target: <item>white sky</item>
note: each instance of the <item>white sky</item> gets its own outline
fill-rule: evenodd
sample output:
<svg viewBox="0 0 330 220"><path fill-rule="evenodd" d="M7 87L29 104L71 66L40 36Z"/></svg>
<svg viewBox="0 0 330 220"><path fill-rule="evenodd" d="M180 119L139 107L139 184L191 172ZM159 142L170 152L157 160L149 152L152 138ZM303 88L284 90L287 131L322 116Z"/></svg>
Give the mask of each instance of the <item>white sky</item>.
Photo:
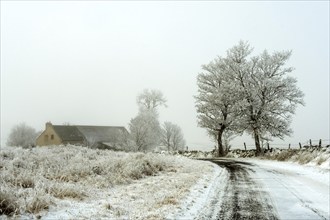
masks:
<svg viewBox="0 0 330 220"><path fill-rule="evenodd" d="M255 49L253 53L257 54L266 49L270 51L294 50L289 64L296 68L293 74L298 80L298 85L305 94L306 107L299 106L292 122L293 136L282 143L293 145L312 139L329 139L329 1L296 1L286 2L269 1L265 2L185 1L160 2L142 1L97 1L58 1L1 1L1 144L4 144L12 126L24 122L38 130L42 130L46 121L51 121L54 125L68 122L72 124L128 126L130 119L136 116L138 109L136 103L136 95L146 88L161 90L168 100L168 108L160 109L160 122L170 121L179 125L183 130L189 148L212 149L214 145L207 136L205 130L197 127L195 103L193 96L197 94L196 76L201 70L201 65L206 64L219 55L225 55L225 51L242 40L247 40ZM254 144L250 138L238 137L231 144L241 146L244 141L248 144Z"/></svg>

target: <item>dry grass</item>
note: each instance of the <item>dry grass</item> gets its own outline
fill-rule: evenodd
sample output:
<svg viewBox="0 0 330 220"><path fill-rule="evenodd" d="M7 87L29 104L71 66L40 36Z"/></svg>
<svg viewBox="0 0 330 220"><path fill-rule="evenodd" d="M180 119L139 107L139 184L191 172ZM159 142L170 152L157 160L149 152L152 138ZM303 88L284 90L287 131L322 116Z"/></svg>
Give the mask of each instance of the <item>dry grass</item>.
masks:
<svg viewBox="0 0 330 220"><path fill-rule="evenodd" d="M268 152L263 156L266 160L267 159L282 161L292 161L300 163L298 164L302 164L315 163L316 165L320 165L327 161L330 157L330 153L329 150L323 149L312 148L310 149L301 149L303 150L294 149L296 150L290 149L275 150L274 152Z"/></svg>
<svg viewBox="0 0 330 220"><path fill-rule="evenodd" d="M0 182L1 186L0 199L0 214L11 215L15 215L25 213L37 213L46 210L58 199L73 199L82 200L88 196L88 189L92 187L102 188L109 187L120 184L128 184L135 180L149 176L153 176L162 171L169 171L174 169L176 163L175 157L151 154L115 152L103 150L85 148L78 146L52 146L29 149L15 148L2 148L0 152Z"/></svg>
<svg viewBox="0 0 330 220"><path fill-rule="evenodd" d="M79 188L72 184L64 183L55 183L46 190L46 192L55 197L60 199L69 198L81 200L85 197L86 197L86 194L83 189Z"/></svg>
<svg viewBox="0 0 330 220"><path fill-rule="evenodd" d="M17 203L17 199L9 190L5 190L2 186L1 188L0 193L0 215L12 215L18 213L19 207L19 206Z"/></svg>
<svg viewBox="0 0 330 220"><path fill-rule="evenodd" d="M36 192L34 196L29 198L27 201L26 206L26 212L35 214L43 210L48 210L48 209L52 202L51 203L51 199L48 195L41 192Z"/></svg>
<svg viewBox="0 0 330 220"><path fill-rule="evenodd" d="M168 204L177 205L178 203L177 199L172 196L167 196L159 203L158 204L159 206L168 205Z"/></svg>
<svg viewBox="0 0 330 220"><path fill-rule="evenodd" d="M299 164L306 164L310 162L316 158L317 156L317 154L313 153L301 153L295 158L296 160L296 162L297 160Z"/></svg>
<svg viewBox="0 0 330 220"><path fill-rule="evenodd" d="M323 155L322 154L319 158L318 157L316 161L317 165L320 165L327 161L329 157L327 157Z"/></svg>
<svg viewBox="0 0 330 220"><path fill-rule="evenodd" d="M282 161L286 161L296 154L296 151L292 150L286 150L284 151L285 150L281 151L277 154L275 156L275 160Z"/></svg>

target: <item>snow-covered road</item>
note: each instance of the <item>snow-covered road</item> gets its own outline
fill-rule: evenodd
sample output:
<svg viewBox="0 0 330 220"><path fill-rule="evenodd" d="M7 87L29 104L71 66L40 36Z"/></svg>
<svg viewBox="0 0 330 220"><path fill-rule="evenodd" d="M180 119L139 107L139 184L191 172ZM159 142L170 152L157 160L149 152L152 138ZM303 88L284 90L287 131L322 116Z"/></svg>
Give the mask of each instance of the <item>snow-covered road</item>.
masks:
<svg viewBox="0 0 330 220"><path fill-rule="evenodd" d="M251 177L254 178L263 184L264 188L270 195L273 200L280 219L330 219L330 201L329 170L324 170L322 174L318 169L310 167L304 167L297 165L290 164L290 166L285 166L285 163L265 161L252 161L252 170L256 171L251 173Z"/></svg>
<svg viewBox="0 0 330 220"><path fill-rule="evenodd" d="M219 212L216 216L219 219L306 219L310 220L315 219L330 219L329 205L329 170L326 170L322 173L315 168L307 167L286 163L257 160L244 160L218 159L216 160L210 160L225 169L221 184L223 189L217 198L222 201L217 204ZM201 219L214 218L214 208L210 209L204 209L196 218Z"/></svg>
<svg viewBox="0 0 330 220"><path fill-rule="evenodd" d="M107 188L99 188L92 185L85 189L86 196L83 200L70 198L54 198L53 203L48 210L44 210L37 214L25 213L17 217L21 219L33 219L37 218L48 219L164 219L170 220L175 219L189 220L194 219L222 219L226 220L237 219L272 219L299 220L330 219L329 177L329 160L320 166L308 165L300 165L288 162L281 162L255 159L215 159L193 160L178 156L174 165L166 172L160 172L156 175L144 177L126 184L115 185Z"/></svg>

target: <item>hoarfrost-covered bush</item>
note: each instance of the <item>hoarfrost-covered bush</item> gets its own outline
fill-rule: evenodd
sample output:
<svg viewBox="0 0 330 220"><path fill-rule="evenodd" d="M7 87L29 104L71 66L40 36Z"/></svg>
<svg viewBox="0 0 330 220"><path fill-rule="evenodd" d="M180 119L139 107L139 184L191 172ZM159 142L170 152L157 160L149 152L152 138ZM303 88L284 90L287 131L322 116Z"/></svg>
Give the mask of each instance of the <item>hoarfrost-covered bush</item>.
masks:
<svg viewBox="0 0 330 220"><path fill-rule="evenodd" d="M17 215L25 213L30 213L35 214L46 210L59 199L70 198L68 199L82 200L89 196L90 188L101 188L110 187L117 184L127 184L135 180L149 176L153 176L163 171L169 171L173 170L173 166L180 166L180 160L178 157L154 154L115 152L68 145L69 146L55 146L41 147L29 149L4 147L0 151L0 182L1 186L0 197L0 214L9 215Z"/></svg>
<svg viewBox="0 0 330 220"><path fill-rule="evenodd" d="M290 150L286 150L284 151L280 151L276 154L275 155L275 159L279 161L286 161L296 154L296 151Z"/></svg>
<svg viewBox="0 0 330 220"><path fill-rule="evenodd" d="M296 159L299 163L300 164L306 164L310 162L317 157L317 154L314 152L307 152L309 153L302 152L304 153L300 153L297 157Z"/></svg>
<svg viewBox="0 0 330 220"><path fill-rule="evenodd" d="M17 213L19 209L19 206L17 202L17 198L14 195L8 188L6 189L5 187L1 187L0 190L0 215L9 215L9 216Z"/></svg>
<svg viewBox="0 0 330 220"><path fill-rule="evenodd" d="M330 148L326 147L308 147L310 148L294 149L275 149L265 150L265 152L261 158L264 159L282 161L289 161L296 162L300 164L306 164L310 163L316 165L321 165L325 167L329 167L330 153ZM226 157L237 158L243 158L247 157L248 158L255 157L255 150L244 150L236 149L229 152Z"/></svg>
<svg viewBox="0 0 330 220"><path fill-rule="evenodd" d="M321 165L329 160L330 156L330 153L326 148L322 147L323 148L311 147L313 148L303 149L276 149L272 151L269 151L264 154L263 158L272 160L297 162L300 164L304 164L313 163L316 165Z"/></svg>
<svg viewBox="0 0 330 220"><path fill-rule="evenodd" d="M29 197L26 202L26 206L25 208L27 212L32 213L37 213L43 210L47 210L49 207L51 203L51 199L48 195L43 193L44 192L37 192L39 191L35 192L33 196Z"/></svg>
<svg viewBox="0 0 330 220"><path fill-rule="evenodd" d="M35 141L38 135L38 134L35 129L29 126L24 123L20 123L12 128L7 141L7 145L10 146L20 146L25 148L34 146L35 145Z"/></svg>
<svg viewBox="0 0 330 220"><path fill-rule="evenodd" d="M143 177L144 176L148 176L155 175L156 173L165 169L165 164L161 164L161 162L159 163L157 159L153 158L150 154L145 155L143 154L134 154L125 164L124 162L123 170L123 174L128 177L132 179L139 179Z"/></svg>
<svg viewBox="0 0 330 220"><path fill-rule="evenodd" d="M82 200L86 195L86 194L82 188L83 187L78 187L73 184L63 183L57 183L53 184L46 189L46 192L57 198L61 199L66 198L70 198Z"/></svg>

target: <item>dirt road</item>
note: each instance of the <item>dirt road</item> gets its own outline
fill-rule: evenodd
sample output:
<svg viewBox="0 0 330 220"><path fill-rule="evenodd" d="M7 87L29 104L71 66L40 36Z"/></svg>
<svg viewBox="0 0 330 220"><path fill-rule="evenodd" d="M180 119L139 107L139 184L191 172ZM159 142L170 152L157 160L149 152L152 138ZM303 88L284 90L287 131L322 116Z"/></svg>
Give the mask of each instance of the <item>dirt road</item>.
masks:
<svg viewBox="0 0 330 220"><path fill-rule="evenodd" d="M226 180L219 184L224 184L223 188L224 190L218 198L220 201L212 202L220 207L220 212L216 213L201 213L200 218L205 219L212 218L229 220L230 219L288 219L292 220L299 219L307 219L311 220L318 219L329 219L329 210L326 205L329 205L329 191L326 186L321 184L314 180L295 172L290 172L272 167L262 167L250 162L226 159L219 159L215 160L210 160L226 170L227 174Z"/></svg>

